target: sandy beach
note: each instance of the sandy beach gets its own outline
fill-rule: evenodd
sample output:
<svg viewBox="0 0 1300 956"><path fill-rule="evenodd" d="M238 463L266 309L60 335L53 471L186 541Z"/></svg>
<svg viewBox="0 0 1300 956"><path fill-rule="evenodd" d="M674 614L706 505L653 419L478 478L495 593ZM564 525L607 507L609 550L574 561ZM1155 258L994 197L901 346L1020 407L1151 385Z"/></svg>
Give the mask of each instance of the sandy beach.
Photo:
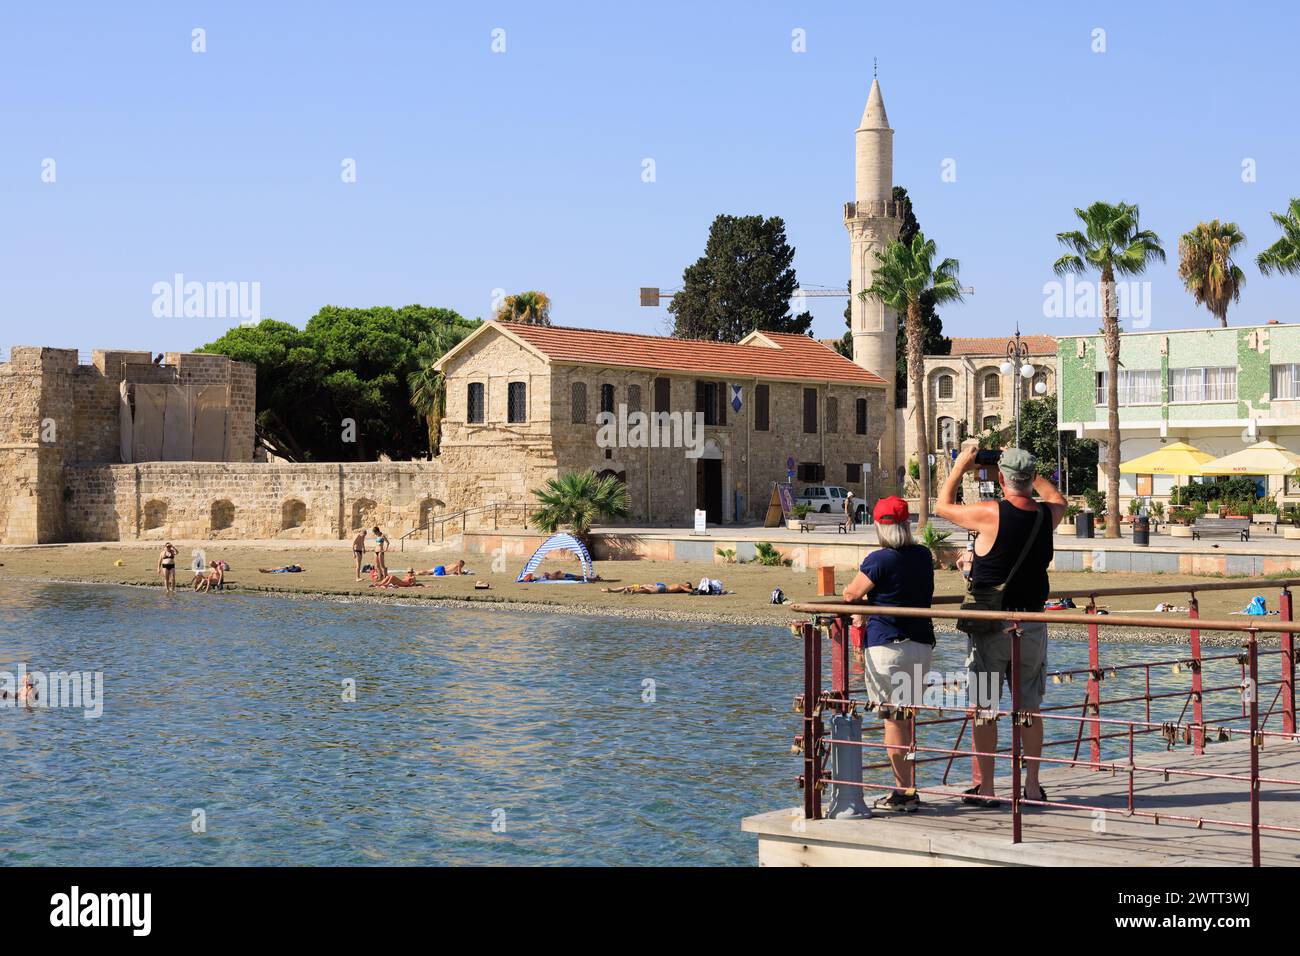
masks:
<svg viewBox="0 0 1300 956"><path fill-rule="evenodd" d="M514 558L506 569L492 570L490 557L446 551L409 550L392 552L387 563L391 571L450 565L463 556L473 573L462 577L420 576L421 588L381 590L356 582L348 543L178 541L178 589L186 600L220 600L220 595L190 594L192 552L201 548L208 559L223 559L232 566L226 578L230 591L303 594L339 600L430 602L451 606L492 604L514 609L749 625L785 625L799 617L787 608L770 604L770 594L778 586L792 602L816 597L815 571L747 564L652 561L597 561L600 584L516 584L520 561ZM97 543L0 548L0 576L11 580L80 582L137 586L162 586L156 567L159 545L152 543ZM1166 584L1171 587L1226 579L1190 576L1064 573L1052 574L1052 586L1058 590ZM704 576L721 580L728 592L719 596L613 594L601 592L600 587L663 582L697 582ZM1245 607L1255 590L1203 593L1200 602L1202 618L1224 618ZM1168 595L1109 598L1100 602L1113 614L1151 610L1162 600L1184 607L1187 595L1174 592ZM1183 633L1104 628L1104 639L1165 643L1182 643ZM936 571L936 594L957 594L963 590L963 580L955 571ZM261 574L256 569L294 563L307 569L299 574ZM577 561L551 558L544 568L578 571ZM1278 588L1260 589L1271 609L1276 609ZM1236 644L1238 638L1205 634L1206 643ZM848 571L836 573L837 589L851 578ZM488 589L475 589L478 582L487 582Z"/></svg>

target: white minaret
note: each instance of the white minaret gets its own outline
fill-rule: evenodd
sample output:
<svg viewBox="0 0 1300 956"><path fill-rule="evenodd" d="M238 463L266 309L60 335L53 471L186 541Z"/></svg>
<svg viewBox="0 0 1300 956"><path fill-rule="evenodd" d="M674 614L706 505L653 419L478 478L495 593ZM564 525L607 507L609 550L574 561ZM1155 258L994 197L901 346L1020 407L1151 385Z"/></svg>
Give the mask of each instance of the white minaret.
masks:
<svg viewBox="0 0 1300 956"><path fill-rule="evenodd" d="M844 221L850 237L851 253L851 326L854 362L884 378L890 385L886 392L886 421L880 448L880 468L886 478L893 478L900 463L897 449L893 383L895 378L897 315L875 300L864 302L856 294L872 284L872 275L878 263L876 255L898 236L901 220L892 198L892 145L893 131L890 127L878 81L873 78L866 107L855 136L855 200L844 205Z"/></svg>

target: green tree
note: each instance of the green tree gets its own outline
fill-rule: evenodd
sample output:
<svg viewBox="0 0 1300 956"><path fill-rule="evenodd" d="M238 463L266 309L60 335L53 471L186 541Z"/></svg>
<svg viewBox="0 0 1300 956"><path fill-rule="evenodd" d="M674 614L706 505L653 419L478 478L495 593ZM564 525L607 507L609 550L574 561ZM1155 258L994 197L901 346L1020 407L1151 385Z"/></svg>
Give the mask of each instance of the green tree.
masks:
<svg viewBox="0 0 1300 956"><path fill-rule="evenodd" d="M1198 305L1204 305L1220 322L1222 327L1227 328L1227 313L1229 304L1239 301L1241 290L1245 283L1245 273L1232 259L1233 252L1245 244L1246 238L1235 223L1216 220L1202 222L1179 238L1179 275Z"/></svg>
<svg viewBox="0 0 1300 956"><path fill-rule="evenodd" d="M1262 274L1269 275L1274 271L1286 275L1300 275L1300 198L1292 198L1285 213L1272 213L1271 217L1283 232L1283 236L1258 255L1256 262Z"/></svg>
<svg viewBox="0 0 1300 956"><path fill-rule="evenodd" d="M1061 432L1058 428L1057 395L1026 399L1021 406L1021 435L1020 446L1037 457L1039 473L1076 493L1087 487L1095 486L1099 449L1094 439L1080 439L1071 432ZM1056 476L1058 448L1063 472L1068 472L1068 482L1064 475Z"/></svg>
<svg viewBox="0 0 1300 956"><path fill-rule="evenodd" d="M931 295L927 292L922 298L922 324L924 331L923 355L950 355L952 342L950 338L944 335L943 324ZM905 323L898 323L896 343L895 403L898 408L906 407L908 378L907 357L907 343ZM921 229L905 187L893 186L892 201L903 208L902 221L898 240L910 246L913 236ZM837 351L852 359L851 305L847 305L844 313L845 325L850 328L836 345ZM851 279L848 285L851 300L853 293Z"/></svg>
<svg viewBox="0 0 1300 956"><path fill-rule="evenodd" d="M808 311L792 317L788 305L798 285L793 263L795 250L787 241L783 219L757 215L737 217L723 214L716 217L711 226L704 255L684 271L682 289L674 295L668 310L675 318L674 337L735 343L754 330L808 334L813 318Z"/></svg>
<svg viewBox="0 0 1300 956"><path fill-rule="evenodd" d="M451 310L412 305L397 309L386 307L360 309L326 306L301 328L267 319L255 326L235 328L201 349L257 365L257 429L264 446L292 461L365 461L381 455L403 460L427 453L428 425L411 406L408 379L419 368L421 345L443 324L475 326Z"/></svg>
<svg viewBox="0 0 1300 956"><path fill-rule="evenodd" d="M407 376L411 405L426 422L429 454L435 456L440 454L441 424L446 408L446 376L434 366L448 352L466 338L478 323L441 323L420 346L417 355L417 368Z"/></svg>
<svg viewBox="0 0 1300 956"><path fill-rule="evenodd" d="M1071 251L1053 263L1056 274L1079 273L1092 269L1100 273L1104 347L1107 360L1107 392L1108 422L1105 471L1107 487L1107 508L1106 537L1118 537L1120 533L1119 495L1120 435L1119 423L1118 376L1120 333L1115 276L1141 274L1152 261L1166 259L1159 237L1153 231L1140 229L1138 206L1124 203L1111 204L1098 201L1084 209L1075 208L1075 213L1085 228L1058 233L1057 240Z"/></svg>
<svg viewBox="0 0 1300 956"><path fill-rule="evenodd" d="M961 300L962 294L958 280L959 262L949 257L934 265L937 252L935 243L918 230L907 245L898 240L891 242L884 253L877 253L878 267L874 270L872 285L858 294L864 299L875 298L905 317L906 351L910 382L915 395L914 422L918 460L926 460L929 454L925 393L922 386L924 334L921 299L927 292L936 305ZM918 511L918 526L926 523L929 515L930 468L920 468L920 503Z"/></svg>
<svg viewBox="0 0 1300 956"><path fill-rule="evenodd" d="M626 485L612 475L599 476L593 471L569 473L547 481L544 487L532 491L540 507L531 517L532 524L545 533L552 534L564 527L585 543L592 525L599 520L626 519L630 513Z"/></svg>
<svg viewBox="0 0 1300 956"><path fill-rule="evenodd" d="M495 316L498 321L513 321L537 325L549 326L551 302L546 294L535 290L531 290L506 297Z"/></svg>

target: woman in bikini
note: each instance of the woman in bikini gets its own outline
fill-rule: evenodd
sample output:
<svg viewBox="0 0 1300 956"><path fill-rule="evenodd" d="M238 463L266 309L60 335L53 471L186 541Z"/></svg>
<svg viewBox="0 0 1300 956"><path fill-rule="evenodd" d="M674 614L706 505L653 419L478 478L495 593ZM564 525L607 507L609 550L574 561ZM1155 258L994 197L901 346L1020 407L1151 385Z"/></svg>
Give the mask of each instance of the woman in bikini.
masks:
<svg viewBox="0 0 1300 956"><path fill-rule="evenodd" d="M388 539L376 525L372 530L375 537L375 571L377 579L381 580L389 576L385 561L385 555L388 544Z"/></svg>
<svg viewBox="0 0 1300 956"><path fill-rule="evenodd" d="M678 584L666 584L661 582L651 585L630 585L614 588L602 588L602 592L632 594L661 594L665 593L680 594L693 594L696 588L689 582Z"/></svg>
<svg viewBox="0 0 1300 956"><path fill-rule="evenodd" d="M376 583L372 583L367 587L374 588L409 588L414 587L423 588L425 585L416 581L414 572L409 570L404 577L399 577L395 574L389 574Z"/></svg>
<svg viewBox="0 0 1300 956"><path fill-rule="evenodd" d="M168 541L162 549L157 565L157 572L163 574L165 583L165 589L167 593L175 593L175 566L177 549Z"/></svg>
<svg viewBox="0 0 1300 956"><path fill-rule="evenodd" d="M352 547L355 563L356 582L362 581L362 568L365 551L366 535L366 531L364 527L355 531Z"/></svg>

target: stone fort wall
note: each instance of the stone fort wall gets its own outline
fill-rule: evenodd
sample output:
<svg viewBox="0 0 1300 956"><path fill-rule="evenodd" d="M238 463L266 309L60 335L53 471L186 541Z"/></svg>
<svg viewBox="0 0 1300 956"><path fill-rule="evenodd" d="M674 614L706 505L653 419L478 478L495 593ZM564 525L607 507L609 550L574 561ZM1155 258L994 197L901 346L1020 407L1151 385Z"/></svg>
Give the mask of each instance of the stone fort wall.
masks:
<svg viewBox="0 0 1300 956"><path fill-rule="evenodd" d="M446 509L446 469L438 463L412 462L287 464L283 463L232 463L152 462L135 464L78 464L64 470L66 539L78 541L153 539L343 538L356 528L378 525L394 536L427 524Z"/></svg>

